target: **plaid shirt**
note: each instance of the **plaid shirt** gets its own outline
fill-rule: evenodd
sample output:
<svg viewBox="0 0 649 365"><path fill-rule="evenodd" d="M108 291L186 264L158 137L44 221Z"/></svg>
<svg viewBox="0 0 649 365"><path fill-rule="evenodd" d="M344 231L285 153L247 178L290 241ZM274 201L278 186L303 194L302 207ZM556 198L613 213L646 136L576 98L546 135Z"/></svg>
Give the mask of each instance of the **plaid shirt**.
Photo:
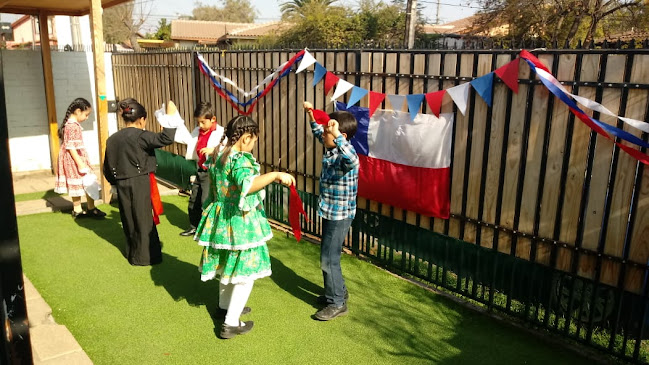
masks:
<svg viewBox="0 0 649 365"><path fill-rule="evenodd" d="M320 190L318 214L325 219L332 220L340 220L355 217L356 209L356 199L358 187L359 159L353 146L341 135L334 140L336 147L330 149L326 148L323 157L323 163L320 181ZM315 122L311 122L312 131L316 138L323 144L323 127Z"/></svg>

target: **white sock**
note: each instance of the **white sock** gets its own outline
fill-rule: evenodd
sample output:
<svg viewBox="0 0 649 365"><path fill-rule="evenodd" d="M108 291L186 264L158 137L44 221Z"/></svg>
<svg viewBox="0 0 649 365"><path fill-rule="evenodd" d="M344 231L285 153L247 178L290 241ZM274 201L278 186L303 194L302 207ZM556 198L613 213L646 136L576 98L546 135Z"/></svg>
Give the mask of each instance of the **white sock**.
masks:
<svg viewBox="0 0 649 365"><path fill-rule="evenodd" d="M229 304L231 300L232 292L234 285L232 284L227 284L219 283L219 308L226 310L229 308Z"/></svg>
<svg viewBox="0 0 649 365"><path fill-rule="evenodd" d="M240 324L239 319L252 290L254 282L250 282L248 283L234 284L233 287L230 301L224 323L229 326L239 326Z"/></svg>

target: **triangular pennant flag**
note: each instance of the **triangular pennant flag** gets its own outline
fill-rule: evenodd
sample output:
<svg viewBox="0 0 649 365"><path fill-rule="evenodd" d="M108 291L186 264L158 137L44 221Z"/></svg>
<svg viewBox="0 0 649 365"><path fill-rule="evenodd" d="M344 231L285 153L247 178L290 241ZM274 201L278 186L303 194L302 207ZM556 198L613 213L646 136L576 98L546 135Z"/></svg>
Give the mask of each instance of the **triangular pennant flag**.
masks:
<svg viewBox="0 0 649 365"><path fill-rule="evenodd" d="M378 107L383 101L386 97L386 95L387 94L370 91L369 94L369 117L371 117L375 112Z"/></svg>
<svg viewBox="0 0 649 365"><path fill-rule="evenodd" d="M470 83L479 95L484 99L488 106L492 106L493 84L494 73L492 72L490 73L475 79L470 82Z"/></svg>
<svg viewBox="0 0 649 365"><path fill-rule="evenodd" d="M304 209L303 204L295 187L295 185L290 185L289 211L289 221L293 232L295 236L297 241L299 242L301 238L301 229L300 224L299 215L302 214L307 222L309 222L308 217Z"/></svg>
<svg viewBox="0 0 649 365"><path fill-rule="evenodd" d="M439 118L439 115L441 111L441 106L444 94L446 93L446 90L441 90L439 91L433 92L425 94L425 97L431 110L435 116Z"/></svg>
<svg viewBox="0 0 649 365"><path fill-rule="evenodd" d="M405 95L388 95L388 98L392 106L392 110L399 111L401 110L405 101L406 97Z"/></svg>
<svg viewBox="0 0 649 365"><path fill-rule="evenodd" d="M406 96L408 107L410 113L411 121L413 121L419 112L422 103L425 97L424 94L411 94Z"/></svg>
<svg viewBox="0 0 649 365"><path fill-rule="evenodd" d="M523 49L520 53L520 57L524 59L528 60L533 63L536 67L546 71L546 72L551 73L549 69L535 56L528 51Z"/></svg>
<svg viewBox="0 0 649 365"><path fill-rule="evenodd" d="M313 86L316 86L318 82L320 82L327 72L326 68L325 68L320 64L316 61L315 66L313 84Z"/></svg>
<svg viewBox="0 0 649 365"><path fill-rule="evenodd" d="M348 91L354 87L354 85L344 80L340 79L337 84L334 94L332 97L332 101L334 101L343 95Z"/></svg>
<svg viewBox="0 0 649 365"><path fill-rule="evenodd" d="M298 68L295 73L299 73L306 69L308 67L312 65L316 62L316 59L307 51L305 51L301 62Z"/></svg>
<svg viewBox="0 0 649 365"><path fill-rule="evenodd" d="M494 71L494 72L514 93L518 93L518 88L519 60L518 58L502 66Z"/></svg>
<svg viewBox="0 0 649 365"><path fill-rule="evenodd" d="M335 75L331 72L327 71L326 75L325 76L325 85L324 87L325 95L329 93L329 92L333 87L333 86L337 84L340 79Z"/></svg>
<svg viewBox="0 0 649 365"><path fill-rule="evenodd" d="M368 94L369 91L365 89L355 86L354 86L351 93L349 100L347 104L347 108L348 108L354 105L360 101L364 96Z"/></svg>
<svg viewBox="0 0 649 365"><path fill-rule="evenodd" d="M471 84L469 83L465 83L446 90L449 95L451 97L462 114L464 115L466 111L469 94L469 88Z"/></svg>

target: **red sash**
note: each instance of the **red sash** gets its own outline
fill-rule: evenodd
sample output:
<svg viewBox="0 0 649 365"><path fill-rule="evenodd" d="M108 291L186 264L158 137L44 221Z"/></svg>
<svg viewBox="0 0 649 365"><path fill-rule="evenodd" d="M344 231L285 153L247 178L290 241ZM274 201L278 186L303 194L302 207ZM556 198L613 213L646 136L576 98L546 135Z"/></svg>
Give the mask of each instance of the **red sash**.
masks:
<svg viewBox="0 0 649 365"><path fill-rule="evenodd" d="M153 219L155 224L158 225L160 222L159 215L163 214L163 206L161 201L157 183L155 175L152 171L149 175L150 181L150 195L152 204L153 214Z"/></svg>

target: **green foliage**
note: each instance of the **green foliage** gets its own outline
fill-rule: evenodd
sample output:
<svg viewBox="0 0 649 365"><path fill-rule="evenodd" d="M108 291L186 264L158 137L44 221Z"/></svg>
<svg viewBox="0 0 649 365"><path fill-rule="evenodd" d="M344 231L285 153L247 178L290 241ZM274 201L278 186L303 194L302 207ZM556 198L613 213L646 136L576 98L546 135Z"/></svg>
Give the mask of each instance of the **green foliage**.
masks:
<svg viewBox="0 0 649 365"><path fill-rule="evenodd" d="M584 42L590 42L595 38L623 33L630 33L644 29L649 25L649 5L648 1L632 0L611 0L592 2L588 1L566 0L479 0L480 5L485 9L476 20L473 27L474 34L479 33L484 35L493 36L492 30L503 25L508 28L506 37L520 39L529 39L534 38L557 43L561 45L565 43L575 44L580 40Z"/></svg>
<svg viewBox="0 0 649 365"><path fill-rule="evenodd" d="M309 8L314 5L324 9L328 7L338 0L292 0L284 2L280 6L280 10L282 14L282 18L285 20L292 20L298 17L304 17Z"/></svg>
<svg viewBox="0 0 649 365"><path fill-rule="evenodd" d="M167 23L167 19L165 18L161 18L163 19L160 19L158 24L158 28L154 36L155 39L164 40L171 40L171 23Z"/></svg>
<svg viewBox="0 0 649 365"><path fill-rule="evenodd" d="M231 22L253 23L257 15L257 11L251 3L250 0L221 0L222 7L207 5L198 2L194 5L196 6L192 11L192 16L188 18L195 20Z"/></svg>
<svg viewBox="0 0 649 365"><path fill-rule="evenodd" d="M102 19L103 21L103 34L105 42L109 44L118 44L128 40L131 35L131 31L130 26L132 26L133 20L133 3L127 1L127 3L108 8L103 11Z"/></svg>

